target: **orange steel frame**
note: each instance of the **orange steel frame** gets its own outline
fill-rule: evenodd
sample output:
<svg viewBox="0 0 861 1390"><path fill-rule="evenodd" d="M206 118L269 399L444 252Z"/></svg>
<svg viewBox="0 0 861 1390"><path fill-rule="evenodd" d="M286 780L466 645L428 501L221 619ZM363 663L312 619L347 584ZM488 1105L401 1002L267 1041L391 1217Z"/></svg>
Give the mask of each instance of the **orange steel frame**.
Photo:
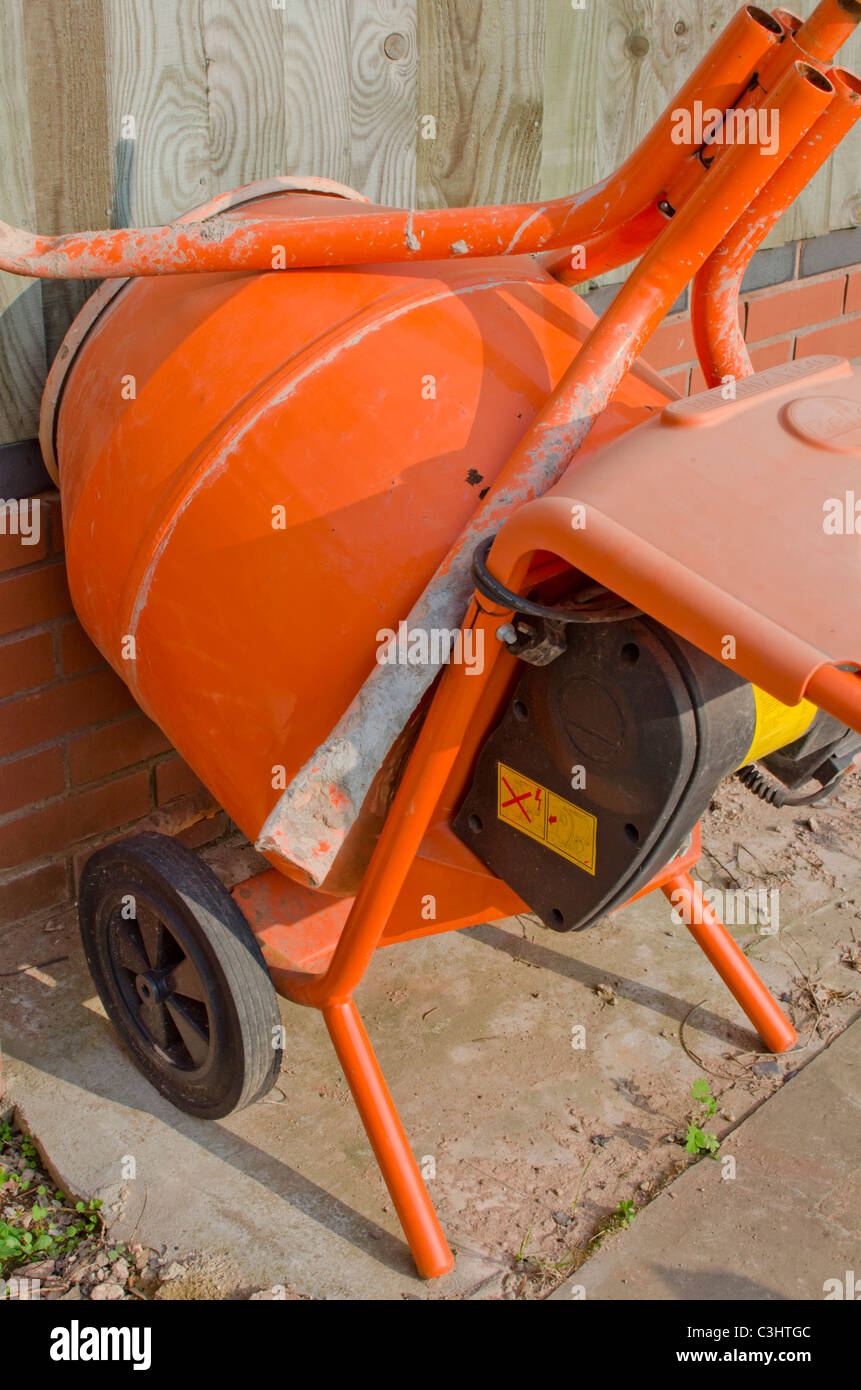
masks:
<svg viewBox="0 0 861 1390"><path fill-rule="evenodd" d="M272 244L282 247L284 267L443 259L458 255L545 253L547 266L568 283L578 280L566 248L582 242L590 274L643 257L503 470L483 507L451 554L500 529L516 508L558 480L659 322L692 276L697 344L708 380L751 372L734 323L737 289L748 258L774 223L861 113L861 84L852 74L824 67L861 20L860 0L823 0L806 23L784 9L771 16L756 6L743 6L642 145L610 179L574 197L536 205L410 213L387 209L333 218L232 222L228 213L216 223L42 237L0 223L0 268L29 276L108 277L242 269L272 270ZM273 968L275 986L285 997L321 1011L422 1277L437 1277L452 1268L452 1257L352 996L380 945L463 926L459 918L408 931L397 923L397 904L418 856L428 873L427 890L453 873L445 855L421 859L423 842L434 829L444 832L492 713L515 668L495 633L511 614L488 612L473 598L463 625L482 630L487 659L481 676L450 665L440 679L362 883L323 970ZM688 871L699 855L698 831L689 849L648 885L682 906L693 935L771 1051L785 1051L797 1040L794 1030L727 931L703 900ZM781 113L778 147L774 154L744 144L691 151L671 141L672 113L696 100L722 109L766 103ZM812 677L807 698L861 730L861 676L828 666ZM496 575L513 592L528 590L534 555L503 543L490 551ZM497 917L517 908L514 896L500 893ZM235 891L238 901L255 898L255 880ZM254 929L264 935L253 911L244 906Z"/></svg>

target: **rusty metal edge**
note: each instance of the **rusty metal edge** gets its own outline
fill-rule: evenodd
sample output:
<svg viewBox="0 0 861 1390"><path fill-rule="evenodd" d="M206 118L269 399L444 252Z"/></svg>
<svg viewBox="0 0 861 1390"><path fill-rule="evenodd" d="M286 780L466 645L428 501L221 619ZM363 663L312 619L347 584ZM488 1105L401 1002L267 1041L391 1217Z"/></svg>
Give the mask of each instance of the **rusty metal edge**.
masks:
<svg viewBox="0 0 861 1390"><path fill-rule="evenodd" d="M88 299L72 323L50 368L41 400L39 426L39 441L46 470L55 484L59 487L59 467L56 450L56 431L62 395L69 373L81 347L96 323L115 299L129 285L129 278L104 281ZM175 220L180 223L209 220L227 211L285 192L305 192L310 194L335 196L354 201L370 202L365 195L337 181L310 176L275 176L234 189L188 211Z"/></svg>

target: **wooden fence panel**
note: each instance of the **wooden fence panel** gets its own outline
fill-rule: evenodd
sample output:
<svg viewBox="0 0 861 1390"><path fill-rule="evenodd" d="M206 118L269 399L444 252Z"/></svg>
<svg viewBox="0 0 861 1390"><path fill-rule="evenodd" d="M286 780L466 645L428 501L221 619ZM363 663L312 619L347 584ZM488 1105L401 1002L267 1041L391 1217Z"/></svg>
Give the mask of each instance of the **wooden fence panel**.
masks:
<svg viewBox="0 0 861 1390"><path fill-rule="evenodd" d="M285 79L283 56L285 40L286 10L274 7L271 0L247 0L239 6L234 0L206 0L203 11L208 106L210 182L216 191L239 186L284 171L286 162Z"/></svg>
<svg viewBox="0 0 861 1390"><path fill-rule="evenodd" d="M151 225L167 221L207 199L216 191L211 176L209 118L202 0L184 0L180 5L167 0L104 0L109 69L110 147L115 160L114 226Z"/></svg>
<svg viewBox="0 0 861 1390"><path fill-rule="evenodd" d="M35 434L41 389L46 367L41 281L0 274L0 441L17 441ZM26 55L22 0L4 0L4 27L0 53L0 191L3 218L31 230L37 226L26 83Z"/></svg>
<svg viewBox="0 0 861 1390"><path fill-rule="evenodd" d="M30 142L37 229L48 234L86 229L107 224L111 208L111 176L106 85L106 52L102 0L80 0L72 6L60 0L27 0L23 8ZM52 360L70 322L94 286L90 284L45 281L42 288L45 345L48 361Z"/></svg>
<svg viewBox="0 0 861 1390"><path fill-rule="evenodd" d="M419 96L420 116L432 116L436 131L420 130L418 195L420 207L457 206L495 202L528 202L540 196L543 90L545 67L545 0L510 0L504 5L471 0L419 0L420 57Z"/></svg>
<svg viewBox="0 0 861 1390"><path fill-rule="evenodd" d="M349 182L376 202L409 207L415 200L417 123L417 41L416 0L350 0L351 87L351 172Z"/></svg>
<svg viewBox="0 0 861 1390"><path fill-rule="evenodd" d="M351 176L351 81L350 0L318 0L312 7L302 0L286 0L285 27L283 53L286 142L284 174L323 176L348 184Z"/></svg>
<svg viewBox="0 0 861 1390"><path fill-rule="evenodd" d="M637 143L736 8L733 0L508 0L148 0L0 0L0 215L47 232L163 222L232 187L278 173L325 175L352 185L378 202L426 207L551 198L586 186L609 173ZM40 382L69 320L92 286L26 282L3 276L0 282L0 444L34 434ZM773 245L861 223L861 131L856 130L768 240ZM841 62L861 69L860 33L841 54ZM798 8L807 15L816 0L801 0Z"/></svg>

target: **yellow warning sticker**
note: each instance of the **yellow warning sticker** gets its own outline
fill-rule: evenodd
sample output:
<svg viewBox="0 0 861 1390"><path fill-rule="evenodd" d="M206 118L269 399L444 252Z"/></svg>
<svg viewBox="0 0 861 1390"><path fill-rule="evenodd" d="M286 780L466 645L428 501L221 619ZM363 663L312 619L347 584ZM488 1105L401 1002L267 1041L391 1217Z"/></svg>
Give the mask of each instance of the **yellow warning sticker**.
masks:
<svg viewBox="0 0 861 1390"><path fill-rule="evenodd" d="M498 766L498 818L546 846L593 876L596 866L597 818L583 810L524 774L500 762Z"/></svg>

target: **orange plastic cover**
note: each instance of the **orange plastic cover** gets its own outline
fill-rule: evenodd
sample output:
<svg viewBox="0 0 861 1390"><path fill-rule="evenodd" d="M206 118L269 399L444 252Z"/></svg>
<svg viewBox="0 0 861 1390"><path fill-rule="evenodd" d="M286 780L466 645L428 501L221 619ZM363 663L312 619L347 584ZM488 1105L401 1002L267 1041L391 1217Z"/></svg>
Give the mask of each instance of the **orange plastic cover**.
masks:
<svg viewBox="0 0 861 1390"><path fill-rule="evenodd" d="M571 467L562 482L545 497L521 509L505 527L494 550L493 569L500 574L515 555L534 549L552 549L680 634L790 705L800 700L817 670L828 664L861 665L861 370L835 356L805 358L666 406L657 416Z"/></svg>

